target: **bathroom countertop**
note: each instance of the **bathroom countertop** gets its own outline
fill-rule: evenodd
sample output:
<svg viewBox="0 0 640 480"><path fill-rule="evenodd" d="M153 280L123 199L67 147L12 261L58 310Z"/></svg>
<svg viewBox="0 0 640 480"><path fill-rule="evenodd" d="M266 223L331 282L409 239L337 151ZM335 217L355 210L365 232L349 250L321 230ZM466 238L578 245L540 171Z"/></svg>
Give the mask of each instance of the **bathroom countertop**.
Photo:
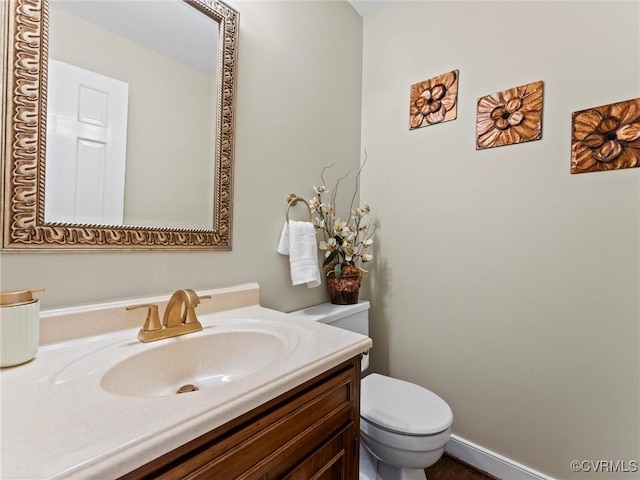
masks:
<svg viewBox="0 0 640 480"><path fill-rule="evenodd" d="M225 322L257 319L273 322L297 332L297 347L281 361L257 374L213 388L203 388L190 394L143 398L115 395L100 388L99 379L85 381L71 369L97 354L118 345L134 345L138 350L162 342L175 342L200 332L146 344L137 341L138 327L41 346L36 358L28 364L0 370L1 418L1 478L115 478L136 468L264 403L370 348L372 343L368 337L254 305L200 316L200 321L206 329Z"/></svg>

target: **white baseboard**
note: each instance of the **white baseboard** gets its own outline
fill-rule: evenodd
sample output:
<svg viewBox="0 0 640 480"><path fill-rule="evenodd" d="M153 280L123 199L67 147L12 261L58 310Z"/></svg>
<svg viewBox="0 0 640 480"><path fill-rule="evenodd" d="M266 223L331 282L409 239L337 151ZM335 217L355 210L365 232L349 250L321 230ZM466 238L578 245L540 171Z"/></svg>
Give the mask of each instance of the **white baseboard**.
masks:
<svg viewBox="0 0 640 480"><path fill-rule="evenodd" d="M503 480L556 480L550 477L494 452L475 444L456 435L452 434L450 439L446 447L446 452L455 457L479 469L497 477Z"/></svg>

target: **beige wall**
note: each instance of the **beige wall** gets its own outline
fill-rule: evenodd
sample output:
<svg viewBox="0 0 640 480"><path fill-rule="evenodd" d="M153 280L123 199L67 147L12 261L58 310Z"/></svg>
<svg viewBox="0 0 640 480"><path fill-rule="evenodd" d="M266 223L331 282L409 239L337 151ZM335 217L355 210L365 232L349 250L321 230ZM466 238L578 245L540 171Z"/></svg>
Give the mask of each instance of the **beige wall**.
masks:
<svg viewBox="0 0 640 480"><path fill-rule="evenodd" d="M347 2L243 2L232 2L241 13L238 68L235 177L234 182L233 249L229 252L137 253L1 253L1 289L44 287L46 292L39 295L43 308L168 292L181 288L222 287L250 281L260 282L262 305L288 311L324 301L328 298L324 288L291 287L287 258L277 254L276 250L284 220L287 194L292 191L310 198L323 166L336 162L336 168L357 170L360 156L362 20ZM305 212L296 207L292 219Z"/></svg>
<svg viewBox="0 0 640 480"><path fill-rule="evenodd" d="M455 413L453 433L559 479L638 478L638 474L571 473L570 460L638 460L640 456L639 380L640 308L640 169L569 175L571 112L640 96L640 6L639 2L392 2L364 19L362 144L370 158L364 173L362 199L371 203L379 222L376 263L372 277L373 368L426 386L443 396ZM537 80L545 81L543 133L541 141L475 151L475 108L478 97ZM408 108L410 84L453 70L460 69L458 120L409 132Z"/></svg>
<svg viewBox="0 0 640 480"><path fill-rule="evenodd" d="M129 88L124 223L128 225L150 225L163 227L212 228L212 207L213 150L210 139L216 127L213 122L215 79L209 74L177 61L65 12L53 6L50 17L50 56L55 59L117 79L128 84Z"/></svg>

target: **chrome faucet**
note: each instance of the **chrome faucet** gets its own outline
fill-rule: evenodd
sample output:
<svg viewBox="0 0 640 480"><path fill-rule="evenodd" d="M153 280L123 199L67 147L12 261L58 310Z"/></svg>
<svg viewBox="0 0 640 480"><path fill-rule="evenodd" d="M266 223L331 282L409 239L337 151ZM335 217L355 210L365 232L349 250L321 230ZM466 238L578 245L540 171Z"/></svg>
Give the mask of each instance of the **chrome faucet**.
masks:
<svg viewBox="0 0 640 480"><path fill-rule="evenodd" d="M201 299L207 299L212 297L210 295L204 296L198 296L195 291L188 289L182 289L175 292L168 301L164 314L162 322L160 322L157 305L147 304L127 306L126 309L130 310L138 308L148 308L147 319L138 334L139 340L145 343L195 332L202 330L202 326L198 319L194 308L199 304Z"/></svg>

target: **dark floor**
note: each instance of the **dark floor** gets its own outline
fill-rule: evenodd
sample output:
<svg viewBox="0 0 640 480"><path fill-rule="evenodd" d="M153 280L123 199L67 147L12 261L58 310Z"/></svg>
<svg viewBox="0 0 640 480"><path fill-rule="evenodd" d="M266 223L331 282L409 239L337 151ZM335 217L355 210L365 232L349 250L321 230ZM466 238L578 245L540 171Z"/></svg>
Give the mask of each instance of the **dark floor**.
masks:
<svg viewBox="0 0 640 480"><path fill-rule="evenodd" d="M445 454L438 462L425 470L428 480L500 480L495 477L486 475L472 468L452 457Z"/></svg>

